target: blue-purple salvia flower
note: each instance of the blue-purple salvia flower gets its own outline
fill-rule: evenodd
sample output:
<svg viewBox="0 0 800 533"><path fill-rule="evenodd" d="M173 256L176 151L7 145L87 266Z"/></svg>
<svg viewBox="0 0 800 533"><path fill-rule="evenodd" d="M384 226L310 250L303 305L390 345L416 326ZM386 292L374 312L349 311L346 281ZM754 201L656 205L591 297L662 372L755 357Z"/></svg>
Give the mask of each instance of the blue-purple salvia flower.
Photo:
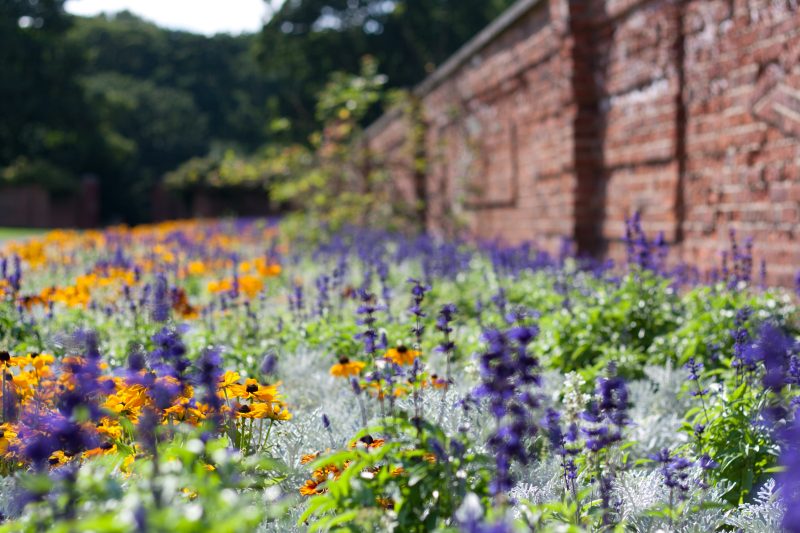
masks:
<svg viewBox="0 0 800 533"><path fill-rule="evenodd" d="M573 498L577 496L577 487L576 483L577 475L577 468L574 458L579 452L579 448L575 446L570 446L567 444L576 442L577 436L577 427L573 422L565 434L560 423L560 414L550 407L546 412L541 424L546 431L553 452L559 456L565 490L572 494Z"/></svg>
<svg viewBox="0 0 800 533"><path fill-rule="evenodd" d="M163 272L156 275L153 292L153 301L151 309L151 317L154 322L166 322L169 317L171 306L171 301L167 279Z"/></svg>
<svg viewBox="0 0 800 533"><path fill-rule="evenodd" d="M414 317L415 322L412 328L412 332L417 340L417 347L419 348L424 331L424 326L421 321L426 315L421 306L426 293L430 290L430 286L424 284L418 280L413 278L409 278L408 282L412 284L411 295L412 293L412 304L408 309L409 313Z"/></svg>
<svg viewBox="0 0 800 533"><path fill-rule="evenodd" d="M357 323L365 327L364 331L355 336L362 341L366 353L374 358L377 347L378 334L375 326L377 319L374 314L380 309L375 303L375 295L363 289L359 291L359 298L361 302L355 313L359 316Z"/></svg>
<svg viewBox="0 0 800 533"><path fill-rule="evenodd" d="M204 392L203 401L209 408L209 410L212 414L211 419L213 423L218 429L221 423L221 418L222 402L217 393L217 386L222 375L221 364L221 359L219 350L215 348L207 348L200 357L197 362L197 383L203 387Z"/></svg>
<svg viewBox="0 0 800 533"><path fill-rule="evenodd" d="M330 306L330 297L329 293L330 285L330 277L324 274L316 278L315 283L317 290L317 314L321 316L325 315Z"/></svg>
<svg viewBox="0 0 800 533"><path fill-rule="evenodd" d="M270 376L276 372L278 359L276 355L272 352L268 352L268 353L264 355L259 368L262 375L266 377Z"/></svg>
<svg viewBox="0 0 800 533"><path fill-rule="evenodd" d="M660 463L660 471L662 475L664 485L670 490L670 494L676 493L679 499L685 499L690 487L689 482L690 472L689 468L693 465L693 462L683 457L672 454L669 449L665 448L650 456L651 459Z"/></svg>
<svg viewBox="0 0 800 533"><path fill-rule="evenodd" d="M610 377L598 377L595 396L581 416L588 424L580 429L585 437L585 447L591 453L597 455L622 440L622 433L624 428L630 421L627 413L628 405L628 392L625 382L621 377L614 375L615 370L612 366L609 370ZM613 470L604 465L597 463L596 477L599 488L604 523L608 525L611 520L611 488L613 484Z"/></svg>
<svg viewBox="0 0 800 533"><path fill-rule="evenodd" d="M536 359L527 354L527 344L533 340L535 328L522 332L515 328L508 333L489 329L482 335L487 348L478 360L482 383L472 393L477 399L487 399L491 414L498 422L498 429L489 437L488 444L495 454L497 472L490 487L494 494L507 492L513 485L510 468L514 460L526 465L530 459L526 441L537 433L537 428L532 412L539 404L539 397L531 391L531 386L538 383Z"/></svg>
<svg viewBox="0 0 800 533"><path fill-rule="evenodd" d="M794 383L796 378L793 374L797 367L796 362L796 357L793 353L796 343L777 326L770 322L766 322L760 327L756 341L752 346L754 353L752 357L763 362L765 371L761 381L765 388L779 393L786 385Z"/></svg>

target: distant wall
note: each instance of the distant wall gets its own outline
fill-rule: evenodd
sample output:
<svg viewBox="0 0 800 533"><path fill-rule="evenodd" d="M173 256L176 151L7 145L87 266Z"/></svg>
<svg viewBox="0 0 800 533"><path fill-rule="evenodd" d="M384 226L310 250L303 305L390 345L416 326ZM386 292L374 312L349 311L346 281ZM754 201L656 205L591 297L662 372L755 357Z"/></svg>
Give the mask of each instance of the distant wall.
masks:
<svg viewBox="0 0 800 533"><path fill-rule="evenodd" d="M152 212L151 217L156 221L171 220L185 218L210 218L230 216L260 217L273 216L277 214L270 202L267 191L262 188L228 188L198 189L183 191L172 191L161 185L157 185L152 192L151 201Z"/></svg>
<svg viewBox="0 0 800 533"><path fill-rule="evenodd" d="M43 228L90 228L99 224L99 193L97 181L91 178L83 180L78 190L72 193L55 195L36 185L0 186L0 226Z"/></svg>
<svg viewBox="0 0 800 533"><path fill-rule="evenodd" d="M447 231L455 220L464 220L470 232L477 238L503 237L511 242L532 239L553 250L564 235L574 238L581 251L620 258L625 218L640 210L648 233L662 231L675 248L677 257L709 268L719 262L719 251L726 248L729 230L754 239L756 259L765 258L771 281L789 284L800 265L800 18L796 0L520 0L417 87L423 138L411 134L413 122L407 113L390 112L367 130L367 146L390 173L406 201L428 200L427 225L434 231ZM425 156L423 176L414 162L414 154Z"/></svg>

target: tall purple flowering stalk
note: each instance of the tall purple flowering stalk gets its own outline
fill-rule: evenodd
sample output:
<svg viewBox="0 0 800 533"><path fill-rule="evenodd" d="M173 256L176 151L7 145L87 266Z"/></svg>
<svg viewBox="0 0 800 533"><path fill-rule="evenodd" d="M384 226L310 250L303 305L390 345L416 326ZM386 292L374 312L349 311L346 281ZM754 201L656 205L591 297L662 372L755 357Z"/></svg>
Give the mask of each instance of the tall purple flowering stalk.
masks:
<svg viewBox="0 0 800 533"><path fill-rule="evenodd" d="M707 424L708 422L708 413L705 402L705 395L708 395L709 390L703 387L700 381L700 375L704 367L703 363L696 361L694 357L691 357L683 367L689 372L689 380L693 382L695 386L695 390L691 391L691 395L700 399Z"/></svg>
<svg viewBox="0 0 800 533"><path fill-rule="evenodd" d="M153 321L163 323L169 319L171 307L171 300L167 278L163 273L158 273L154 282L152 291L153 299L151 310L151 317Z"/></svg>
<svg viewBox="0 0 800 533"><path fill-rule="evenodd" d="M496 428L488 440L488 444L495 454L497 471L490 488L493 494L500 496L513 487L511 468L513 460L526 465L532 457L528 442L538 431L533 415L534 410L539 407L539 398L532 388L540 384L537 359L528 354L528 346L536 336L537 330L533 327L518 326L507 331L487 330L482 336L488 347L479 358L479 369L482 383L472 392L475 399L485 399L488 403L491 415L496 421Z"/></svg>
<svg viewBox="0 0 800 533"><path fill-rule="evenodd" d="M366 354L374 361L376 353L378 334L375 325L377 321L375 314L380 308L375 303L375 295L362 288L358 295L361 302L355 313L359 316L356 324L364 326L364 330L355 337L361 340Z"/></svg>
<svg viewBox="0 0 800 533"><path fill-rule="evenodd" d="M442 306L437 316L436 329L442 333L443 338L436 350L444 355L446 362L445 379L442 394L440 410L438 420L440 424L443 418L446 406L446 398L447 390L451 383L451 360L455 345L451 337L453 330L452 323L454 314L458 311L454 304L450 303Z"/></svg>
<svg viewBox="0 0 800 533"><path fill-rule="evenodd" d="M340 315L346 298L345 295L344 286L348 271L347 255L345 253L341 253L337 263L332 272L331 281L331 286L338 296L338 311Z"/></svg>
<svg viewBox="0 0 800 533"><path fill-rule="evenodd" d="M507 313L507 306L508 302L506 297L506 293L504 288L500 287L498 290L491 298L492 303L494 303L501 317L505 317Z"/></svg>
<svg viewBox="0 0 800 533"><path fill-rule="evenodd" d="M730 248L721 252L721 265L719 271L719 278L715 277L714 281L722 281L731 290L739 288L742 285L749 285L752 279L753 263L753 241L749 238L745 240L744 247L740 246L734 229L729 231ZM765 263L761 268L766 269Z"/></svg>
<svg viewBox="0 0 800 533"><path fill-rule="evenodd" d="M191 366L191 362L187 356L187 348L182 339L183 328L174 328L164 327L152 336L152 340L155 345L154 349L150 352L151 363L153 367L163 374L170 375L178 380L182 384L186 384L187 380L187 372Z"/></svg>
<svg viewBox="0 0 800 533"><path fill-rule="evenodd" d="M305 313L305 302L303 285L300 283L295 283L292 292L289 296L289 300L290 308L296 320L303 320Z"/></svg>
<svg viewBox="0 0 800 533"><path fill-rule="evenodd" d="M421 321L427 316L421 307L426 293L430 291L431 287L414 278L409 278L408 282L412 284L411 294L412 296L412 304L408 309L409 313L414 317L414 324L411 330L415 337L417 350L421 349L422 338L424 333L424 326Z"/></svg>
<svg viewBox="0 0 800 533"><path fill-rule="evenodd" d="M329 293L330 289L330 276L323 274L316 278L315 283L317 290L317 315L321 317L327 313L330 305L330 297Z"/></svg>
<svg viewBox="0 0 800 533"><path fill-rule="evenodd" d="M737 382L741 381L754 372L756 368L755 360L752 358L753 352L747 349L750 344L751 337L747 327L747 323L752 313L752 309L748 307L743 307L737 311L734 320L734 328L730 333L734 342L733 349L733 359L730 365L736 369Z"/></svg>
<svg viewBox="0 0 800 533"><path fill-rule="evenodd" d="M624 379L615 375L616 369L612 366L608 370L609 377L598 377L595 397L581 416L583 420L589 423L589 427L582 427L581 430L585 437L585 446L589 454L590 465L598 485L603 512L603 522L607 525L612 524L611 513L612 509L611 490L615 474L615 466L612 462L609 452L614 445L622 440L623 429L630 421L628 414L628 392Z"/></svg>
<svg viewBox="0 0 800 533"><path fill-rule="evenodd" d="M355 312L358 315L357 324L365 327L361 333L356 335L356 339L362 340L364 351L373 363L376 363L376 357L378 333L375 325L377 321L375 314L380 308L375 304L375 295L362 288L358 294L361 303ZM378 385L378 396L380 404L382 417L385 417L385 408L383 395L382 376L380 371L376 371L366 379L376 381Z"/></svg>
<svg viewBox="0 0 800 533"><path fill-rule="evenodd" d="M624 239L627 256L627 262L629 266L635 266L640 269L662 274L666 273L669 248L664 233L660 232L653 241L649 241L641 225L641 216L638 211L625 221L625 235Z"/></svg>
<svg viewBox="0 0 800 533"><path fill-rule="evenodd" d="M549 407L542 421L542 425L545 430L553 452L559 457L565 491L570 494L578 506L581 506L577 493L577 468L574 457L580 452L580 447L575 444L577 440L577 424L571 423L565 433L560 424L561 414Z"/></svg>
<svg viewBox="0 0 800 533"><path fill-rule="evenodd" d="M690 473L689 468L693 465L692 461L680 456L672 454L669 449L665 448L650 456L651 459L659 463L664 485L669 490L668 519L671 528L673 521L675 499L676 495L679 500L684 500L687 496L689 489L689 479Z"/></svg>
<svg viewBox="0 0 800 533"><path fill-rule="evenodd" d="M219 380L222 375L221 364L221 359L219 350L215 348L207 348L200 357L197 363L197 370L196 379L198 384L202 386L204 391L203 400L208 407L211 414L210 419L214 430L218 431L222 425L222 401L217 393L217 388Z"/></svg>

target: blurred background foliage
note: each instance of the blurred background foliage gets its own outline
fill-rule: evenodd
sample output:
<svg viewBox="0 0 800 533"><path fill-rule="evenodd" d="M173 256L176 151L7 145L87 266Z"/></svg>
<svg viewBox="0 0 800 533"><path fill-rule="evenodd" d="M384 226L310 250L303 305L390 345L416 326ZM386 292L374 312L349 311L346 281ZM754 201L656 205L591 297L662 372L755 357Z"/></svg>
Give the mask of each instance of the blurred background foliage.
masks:
<svg viewBox="0 0 800 533"><path fill-rule="evenodd" d="M151 218L151 190L162 180L173 189L200 187L270 187L277 202L296 206L300 196L319 208L329 208L332 196L350 192L354 198L340 198L338 205L366 203L358 195L368 192L373 176L356 175L354 162L330 175L333 166L346 160L344 146L398 97L390 89L412 86L502 11L513 0L289 0L271 5L271 16L259 34L205 36L160 28L127 12L90 18L74 17L64 11L64 0L0 0L0 184L36 183L58 193L74 189L84 175L98 178L100 185L104 221L142 222Z"/></svg>

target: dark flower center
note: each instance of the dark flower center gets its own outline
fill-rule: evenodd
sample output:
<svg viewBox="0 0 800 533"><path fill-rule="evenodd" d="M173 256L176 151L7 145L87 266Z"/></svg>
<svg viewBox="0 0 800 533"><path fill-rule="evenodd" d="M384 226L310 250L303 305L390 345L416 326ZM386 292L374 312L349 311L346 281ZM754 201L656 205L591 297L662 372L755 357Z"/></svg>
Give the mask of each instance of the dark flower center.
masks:
<svg viewBox="0 0 800 533"><path fill-rule="evenodd" d="M57 457L53 457L49 459L49 464L54 465L59 463L60 462L58 458Z"/></svg>
<svg viewBox="0 0 800 533"><path fill-rule="evenodd" d="M0 362L9 362L11 357L10 356L9 352L5 351L1 351L3 352L0 352Z"/></svg>
<svg viewBox="0 0 800 533"><path fill-rule="evenodd" d="M30 355L31 358L33 359L37 358L40 354L37 352L32 352Z"/></svg>
<svg viewBox="0 0 800 533"><path fill-rule="evenodd" d="M366 436L360 438L359 440L364 443L368 445L372 444L374 441L373 437L370 435L364 435Z"/></svg>
<svg viewBox="0 0 800 533"><path fill-rule="evenodd" d="M248 384L246 388L246 392L250 393L254 393L258 391L259 387L257 384Z"/></svg>
<svg viewBox="0 0 800 533"><path fill-rule="evenodd" d="M101 449L106 450L108 450L112 448L113 446L113 444L109 442L107 442L101 445Z"/></svg>
<svg viewBox="0 0 800 533"><path fill-rule="evenodd" d="M402 345L396 348L396 351L401 354L407 353L408 352L408 348L406 346Z"/></svg>
<svg viewBox="0 0 800 533"><path fill-rule="evenodd" d="M339 359L339 363L345 365L343 364L347 364L350 362L348 357L342 357Z"/></svg>
<svg viewBox="0 0 800 533"><path fill-rule="evenodd" d="M242 413L249 413L251 410L249 406L247 405L243 405L239 408L239 412Z"/></svg>

